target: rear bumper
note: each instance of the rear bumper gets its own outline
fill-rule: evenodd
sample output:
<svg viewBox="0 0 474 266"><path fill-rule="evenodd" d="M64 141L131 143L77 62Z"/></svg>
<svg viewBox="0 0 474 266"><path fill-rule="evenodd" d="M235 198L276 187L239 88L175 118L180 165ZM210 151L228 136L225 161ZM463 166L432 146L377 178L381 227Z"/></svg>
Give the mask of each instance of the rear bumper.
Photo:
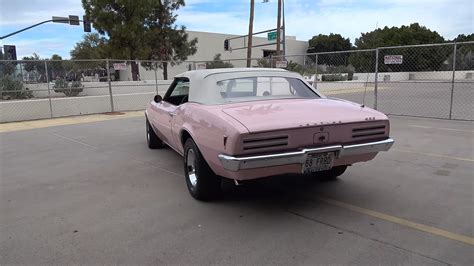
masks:
<svg viewBox="0 0 474 266"><path fill-rule="evenodd" d="M394 143L393 139L390 138L385 140L351 145L335 145L299 150L301 151L270 154L264 155L241 157L235 157L221 154L218 156L220 161L225 169L231 171L236 171L246 169L252 169L293 164L303 164L306 160L308 154L314 154L331 152L335 152L336 158L343 158L349 156L359 155L379 152L384 151L388 151Z"/></svg>

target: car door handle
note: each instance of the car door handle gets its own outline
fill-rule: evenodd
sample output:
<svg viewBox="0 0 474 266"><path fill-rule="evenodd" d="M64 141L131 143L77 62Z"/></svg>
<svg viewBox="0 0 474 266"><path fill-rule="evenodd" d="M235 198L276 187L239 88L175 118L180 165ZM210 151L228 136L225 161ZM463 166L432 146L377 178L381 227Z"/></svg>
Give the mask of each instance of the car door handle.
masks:
<svg viewBox="0 0 474 266"><path fill-rule="evenodd" d="M169 112L167 113L171 116L175 116L177 114L173 112Z"/></svg>

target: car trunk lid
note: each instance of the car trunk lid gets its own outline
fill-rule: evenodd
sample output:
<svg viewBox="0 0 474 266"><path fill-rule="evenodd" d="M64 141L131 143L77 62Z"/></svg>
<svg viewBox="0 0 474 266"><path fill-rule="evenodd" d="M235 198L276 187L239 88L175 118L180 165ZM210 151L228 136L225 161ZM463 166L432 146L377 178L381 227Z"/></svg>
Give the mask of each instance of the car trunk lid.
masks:
<svg viewBox="0 0 474 266"><path fill-rule="evenodd" d="M295 99L260 101L237 104L223 108L222 111L242 124L252 133L259 132L318 125L348 123L370 120L386 119L386 116L381 113L366 107L362 107L357 104L337 99L319 98L321 99Z"/></svg>

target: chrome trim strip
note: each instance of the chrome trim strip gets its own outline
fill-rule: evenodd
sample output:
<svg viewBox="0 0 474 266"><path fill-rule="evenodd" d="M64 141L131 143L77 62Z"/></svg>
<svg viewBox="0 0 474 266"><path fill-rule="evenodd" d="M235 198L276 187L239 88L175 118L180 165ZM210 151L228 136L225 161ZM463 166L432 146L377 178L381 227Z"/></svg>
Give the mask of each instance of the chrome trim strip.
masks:
<svg viewBox="0 0 474 266"><path fill-rule="evenodd" d="M351 145L347 145L343 146L343 148L339 153L338 159L346 156L362 154L371 153L376 152L387 151L391 148L392 144L393 146L394 140L390 138L385 140L374 142L366 143Z"/></svg>
<svg viewBox="0 0 474 266"><path fill-rule="evenodd" d="M272 166L276 166L292 164L303 164L309 154L314 154L330 152L336 152L336 158L342 158L347 156L371 153L383 151L388 151L394 143L393 139L390 138L385 140L373 142L351 145L334 145L316 148L303 149L299 151L273 154L242 157L235 157L223 154L219 154L218 157L225 169L231 171L236 171L246 169L252 169Z"/></svg>

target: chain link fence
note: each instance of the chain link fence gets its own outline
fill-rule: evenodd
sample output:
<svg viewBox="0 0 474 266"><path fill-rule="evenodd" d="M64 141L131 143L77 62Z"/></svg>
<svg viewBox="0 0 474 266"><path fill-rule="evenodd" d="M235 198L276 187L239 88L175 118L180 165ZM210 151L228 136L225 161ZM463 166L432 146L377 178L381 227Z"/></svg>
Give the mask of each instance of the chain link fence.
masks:
<svg viewBox="0 0 474 266"><path fill-rule="evenodd" d="M441 44L388 47L366 50L357 50L274 57L275 61L286 61L288 70L298 72L304 76L309 82L326 96L339 98L366 105L381 111L387 114L435 118L463 120L474 120L474 42L464 42L460 43L445 43Z"/></svg>
<svg viewBox="0 0 474 266"><path fill-rule="evenodd" d="M250 67L283 67L290 71L298 72L311 84L326 96L344 99L371 107L389 114L461 120L474 120L474 42L433 44L379 48L375 49L254 58L250 60ZM215 58L210 61L163 62L157 61L127 60L36 60L0 61L0 122L17 121L87 114L138 110L142 110L154 95L165 93L175 75L190 70L202 69L247 67L247 59L225 59Z"/></svg>

